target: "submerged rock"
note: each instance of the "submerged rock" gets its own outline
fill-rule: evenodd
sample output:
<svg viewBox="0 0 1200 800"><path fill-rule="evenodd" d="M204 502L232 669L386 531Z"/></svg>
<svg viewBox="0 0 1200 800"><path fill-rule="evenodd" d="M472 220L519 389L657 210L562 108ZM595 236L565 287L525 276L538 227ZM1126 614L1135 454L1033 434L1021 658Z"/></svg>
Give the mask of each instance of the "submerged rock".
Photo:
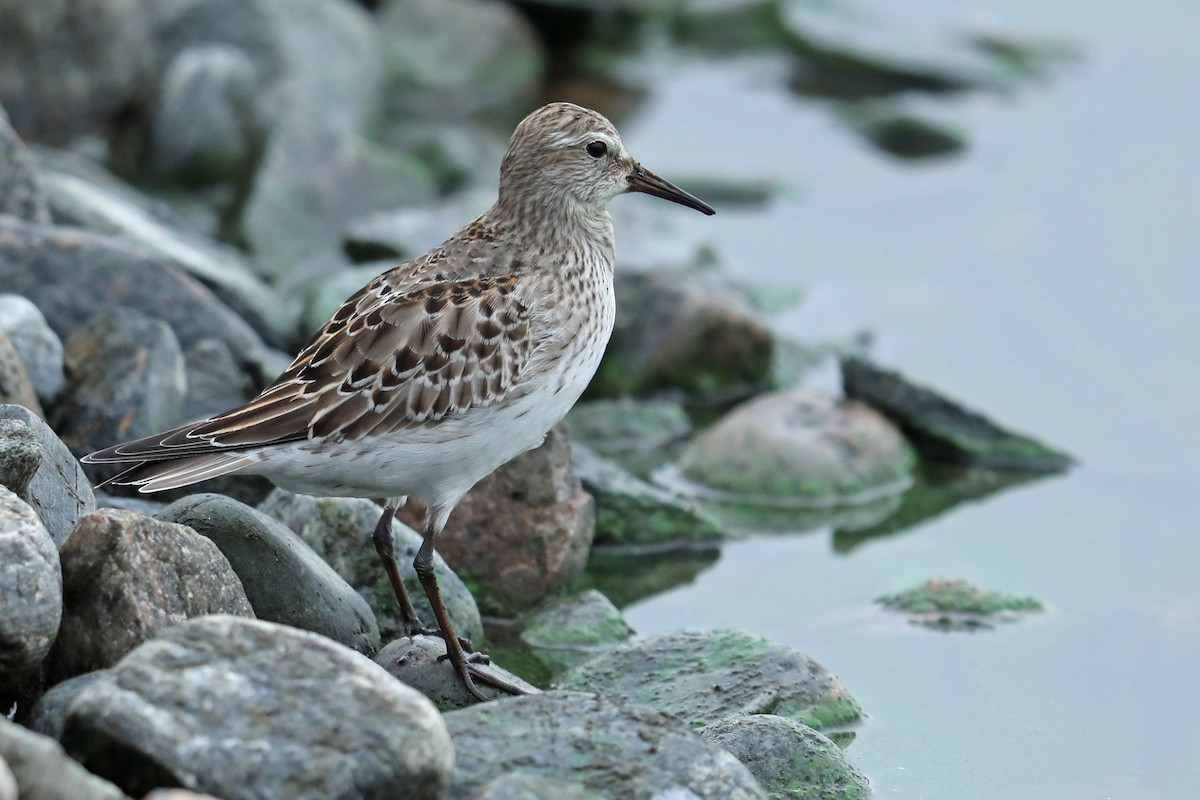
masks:
<svg viewBox="0 0 1200 800"><path fill-rule="evenodd" d="M451 799L465 800L487 783L516 770L541 778L578 783L602 796L632 800L679 797L700 800L765 800L766 796L746 768L724 749L705 741L680 720L654 710L592 694L576 692L551 692L482 704L444 715L455 744L456 764Z"/></svg>
<svg viewBox="0 0 1200 800"><path fill-rule="evenodd" d="M1022 597L983 589L972 585L961 579L932 579L916 587L899 593L878 598L876 602L886 607L907 612L911 623L938 630L951 631L968 631L993 628L996 622L1014 621L1023 613L1044 610L1042 603L1031 597Z"/></svg>
<svg viewBox="0 0 1200 800"><path fill-rule="evenodd" d="M232 800L281 796L297 800L363 799L390 796L399 787L413 800L442 798L449 784L454 756L446 726L431 703L366 658L323 637L271 623L226 616L209 616L180 624L132 651L111 671L111 680L98 681L84 689L70 706L63 731L63 744L85 765L139 796L160 785L180 786Z"/></svg>
<svg viewBox="0 0 1200 800"><path fill-rule="evenodd" d="M57 549L50 535L29 506L7 488L0 486L0 584L0 688L6 688L36 668L46 656L58 633L63 610L63 581Z"/></svg>
<svg viewBox="0 0 1200 800"><path fill-rule="evenodd" d="M405 684L419 691L433 702L440 711L447 711L463 708L481 702L469 693L445 657L446 649L444 641L438 636L419 635L413 638L403 637L390 643L379 651L374 660L390 674ZM480 667L500 679L520 686L530 693L538 692L537 688L494 663ZM497 694L486 682L476 678L477 687L486 693Z"/></svg>
<svg viewBox="0 0 1200 800"><path fill-rule="evenodd" d="M684 631L662 635L618 646L566 673L556 683L556 688L598 692L615 700L649 706L672 714L694 726L706 725L731 716L766 713L779 715L818 728L859 720L862 710L839 681L819 664L803 654L751 634L727 631Z"/></svg>
<svg viewBox="0 0 1200 800"><path fill-rule="evenodd" d="M929 388L912 382L899 373L884 369L863 358L851 357L842 360L843 387L846 394L876 408L900 425L921 455L931 460L991 468L1045 472L1059 472L1067 469L1075 462L1071 456L1028 437L1005 429L979 413L972 411Z"/></svg>

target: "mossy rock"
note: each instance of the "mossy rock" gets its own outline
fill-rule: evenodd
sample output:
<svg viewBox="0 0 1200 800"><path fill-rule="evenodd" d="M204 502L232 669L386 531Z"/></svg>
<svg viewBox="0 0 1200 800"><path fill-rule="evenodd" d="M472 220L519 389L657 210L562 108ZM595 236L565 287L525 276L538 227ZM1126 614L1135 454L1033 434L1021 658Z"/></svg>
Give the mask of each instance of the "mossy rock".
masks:
<svg viewBox="0 0 1200 800"><path fill-rule="evenodd" d="M974 630L992 628L995 622L1015 620L1022 613L1045 610L1042 603L1031 597L1024 597L987 590L974 586L961 579L932 579L916 587L899 593L878 598L877 602L886 607L908 612L913 623L940 630Z"/></svg>

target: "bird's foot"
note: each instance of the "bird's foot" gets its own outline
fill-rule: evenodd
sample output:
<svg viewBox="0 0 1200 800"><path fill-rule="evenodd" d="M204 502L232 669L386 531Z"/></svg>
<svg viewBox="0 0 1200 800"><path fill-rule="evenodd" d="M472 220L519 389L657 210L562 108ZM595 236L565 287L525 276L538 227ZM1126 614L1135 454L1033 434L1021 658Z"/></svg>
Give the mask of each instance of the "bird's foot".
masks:
<svg viewBox="0 0 1200 800"><path fill-rule="evenodd" d="M465 655L476 656L480 656L489 660L481 663L490 663L490 658L484 654L474 652L475 649L468 638L461 636L455 636L458 642ZM411 632L406 631L406 636L421 635L435 637L445 640L445 636L440 629L432 628L427 628L422 626ZM448 653L439 657L439 661L448 659L450 657Z"/></svg>

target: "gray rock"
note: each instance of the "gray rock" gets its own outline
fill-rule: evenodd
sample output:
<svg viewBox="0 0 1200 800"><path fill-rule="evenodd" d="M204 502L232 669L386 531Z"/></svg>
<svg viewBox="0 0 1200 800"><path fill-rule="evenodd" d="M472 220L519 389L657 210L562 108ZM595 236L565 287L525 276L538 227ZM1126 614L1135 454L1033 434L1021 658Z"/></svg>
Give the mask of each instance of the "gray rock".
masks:
<svg viewBox="0 0 1200 800"><path fill-rule="evenodd" d="M420 255L438 245L454 234L463 224L484 212L496 199L495 189L480 189L457 193L442 201L405 208L390 209L372 212L348 223L343 235L343 248L358 262L377 259L395 262ZM493 163L489 165L489 179L497 172L501 153L497 155ZM333 311L335 307L329 307L323 314L322 321Z"/></svg>
<svg viewBox="0 0 1200 800"><path fill-rule="evenodd" d="M596 589L588 589L579 593L550 601L524 618L519 638L529 649L531 656L537 659L551 676L591 659L601 652L631 638L634 632L611 601Z"/></svg>
<svg viewBox="0 0 1200 800"><path fill-rule="evenodd" d="M121 509L134 512L151 517L155 516L170 504L159 500L153 500L144 495L134 495L126 496L110 495L102 490L95 491L96 503L98 508L106 508Z"/></svg>
<svg viewBox="0 0 1200 800"><path fill-rule="evenodd" d="M720 720L699 730L700 735L730 752L748 768L773 800L864 800L871 795L869 779L850 763L840 748L826 737L811 728L788 718L767 714L757 714Z"/></svg>
<svg viewBox="0 0 1200 800"><path fill-rule="evenodd" d="M797 507L829 507L861 503L897 493L911 486L911 472L915 460L904 438L886 418L862 403L799 390L768 393L735 408L691 443L678 462L684 476L699 485L698 491L714 498L738 502Z"/></svg>
<svg viewBox="0 0 1200 800"><path fill-rule="evenodd" d="M90 320L94 314L127 306L168 322L184 349L204 338L220 337L248 368L263 362L267 352L258 334L205 286L179 269L178 263L127 239L75 229L24 224L12 218L0 217L0 287L27 297L38 306L55 332L63 339Z"/></svg>
<svg viewBox="0 0 1200 800"><path fill-rule="evenodd" d="M0 800L17 800L17 788L16 779L4 758L0 757Z"/></svg>
<svg viewBox="0 0 1200 800"><path fill-rule="evenodd" d="M599 399L578 403L569 413L566 420L573 442L582 442L600 455L613 456L632 452L639 453L659 450L687 437L692 432L692 424L682 403L672 400L621 398Z"/></svg>
<svg viewBox="0 0 1200 800"><path fill-rule="evenodd" d="M63 144L77 136L99 130L148 87L153 73L154 44L151 32L152 19L139 0L66 0L50 4L31 2L6 3L0 9L0 103L7 109L14 128L27 138Z"/></svg>
<svg viewBox="0 0 1200 800"><path fill-rule="evenodd" d="M596 515L594 544L599 545L628 546L633 545L689 545L697 543L719 541L722 537L722 527L718 521L694 502L635 477L618 464L595 453L582 444L573 446L574 466L584 488L595 500Z"/></svg>
<svg viewBox="0 0 1200 800"><path fill-rule="evenodd" d="M6 335L0 330L0 403L19 405L29 409L40 416L45 416L33 385L26 371L21 358Z"/></svg>
<svg viewBox="0 0 1200 800"><path fill-rule="evenodd" d="M83 690L97 681L113 680L110 670L97 670L58 683L38 699L28 719L28 727L41 734L61 741L63 727L70 707Z"/></svg>
<svg viewBox="0 0 1200 800"><path fill-rule="evenodd" d="M167 628L187 619L208 614L228 614L253 618L254 614L237 575L213 542L184 526L167 523L129 511L104 508L81 517L60 552L66 609L52 657L54 673L59 680L113 665L130 650Z"/></svg>
<svg viewBox="0 0 1200 800"><path fill-rule="evenodd" d="M603 796L587 789L578 783L543 776L518 770L498 777L486 783L470 795L469 800L602 800Z"/></svg>
<svg viewBox="0 0 1200 800"><path fill-rule="evenodd" d="M413 638L403 637L388 644L373 659L395 678L417 690L430 699L440 711L460 709L481 701L469 694L453 669L445 659L446 650L444 641L440 637L419 635ZM537 688L496 664L481 667L501 679L519 686L531 693L537 692ZM481 689L487 691L487 684L476 679Z"/></svg>
<svg viewBox="0 0 1200 800"><path fill-rule="evenodd" d="M314 551L281 522L220 494L191 495L175 502L157 516L161 520L186 525L212 540L228 560L239 578L257 617L319 633L361 652L372 653L380 647L378 626L368 604Z"/></svg>
<svg viewBox="0 0 1200 800"><path fill-rule="evenodd" d="M296 291L302 297L304 308L301 325L306 332L313 333L320 329L343 302L379 274L396 265L396 261L380 261L357 267L339 264L336 259L329 259L332 263L330 269L303 282Z"/></svg>
<svg viewBox="0 0 1200 800"><path fill-rule="evenodd" d="M144 797L143 800L221 800L210 795L193 792L189 790L175 788L177 789L159 789L151 792Z"/></svg>
<svg viewBox="0 0 1200 800"><path fill-rule="evenodd" d="M185 48L172 61L165 74L153 116L149 146L144 162L149 173L183 184L199 186L222 182L236 182L252 171L254 161L264 145L267 128L265 110L256 106L259 84L254 64L247 53L225 44L207 44Z"/></svg>
<svg viewBox="0 0 1200 800"><path fill-rule="evenodd" d="M130 800L116 786L93 775L69 757L60 745L52 739L19 726L0 716L0 759L4 760L13 774L21 800Z"/></svg>
<svg viewBox="0 0 1200 800"><path fill-rule="evenodd" d="M295 494L276 488L260 506L259 510L281 521L317 552L333 569L365 598L372 608L384 642L403 635L398 604L371 537L382 510L371 501L359 498L322 498ZM483 637L483 626L479 610L471 593L442 557L435 552L434 567L442 597L458 635L477 641ZM393 544L402 580L418 615L425 624L434 624L434 617L412 563L423 540L420 534L397 520L392 525Z"/></svg>
<svg viewBox="0 0 1200 800"><path fill-rule="evenodd" d="M184 622L132 651L112 671L112 680L98 681L81 692L70 707L63 732L63 745L87 766L139 796L160 785L178 786L232 800L285 797L295 800L343 800L391 797L401 786L407 798L442 798L450 781L454 752L444 723L428 699L401 684L368 659L320 636L271 623L228 616L212 616Z"/></svg>
<svg viewBox="0 0 1200 800"><path fill-rule="evenodd" d="M616 284L618 316L612 339L589 391L593 394L615 395L644 393L674 387L713 400L742 395L766 384L770 373L774 343L769 327L743 298L726 286L712 285L701 272L679 270L619 273Z"/></svg>
<svg viewBox="0 0 1200 800"><path fill-rule="evenodd" d="M509 617L534 606L566 585L583 570L594 535L595 512L592 498L582 489L572 466L570 446L565 427L560 424L550 431L543 445L515 458L478 483L452 513L444 531L437 538L437 549L472 588L483 613Z"/></svg>
<svg viewBox="0 0 1200 800"><path fill-rule="evenodd" d="M0 419L0 483L19 496L26 491L35 474L42 464L42 451L35 432L25 423L18 419Z"/></svg>
<svg viewBox="0 0 1200 800"><path fill-rule="evenodd" d="M0 486L0 572L0 684L6 685L38 667L46 656L58 632L63 611L63 582L57 550L52 539L32 509L10 490Z"/></svg>
<svg viewBox="0 0 1200 800"><path fill-rule="evenodd" d="M279 39L270 14L270 0L170 0L156 3L157 18L156 33L158 44L160 73L164 73L181 52L194 47L210 45L224 45L242 53L252 60L263 96L259 100L267 105L272 99L272 90L286 69Z"/></svg>
<svg viewBox="0 0 1200 800"><path fill-rule="evenodd" d="M37 176L31 156L18 135L12 128L4 111L0 107L0 213L11 214L31 222L46 223L50 221L49 210Z"/></svg>
<svg viewBox="0 0 1200 800"><path fill-rule="evenodd" d="M1029 437L1005 429L979 413L972 411L929 388L912 382L899 373L884 369L863 358L851 357L842 360L843 387L846 394L876 408L902 427L922 456L931 460L991 468L1040 472L1061 472L1074 465L1074 458L1062 451L1053 449Z"/></svg>
<svg viewBox="0 0 1200 800"><path fill-rule="evenodd" d="M255 395L254 384L241 369L227 344L219 339L212 338L201 340L193 344L184 354L187 391L183 399L182 418L186 420L204 419L240 405Z"/></svg>
<svg viewBox="0 0 1200 800"><path fill-rule="evenodd" d="M54 409L53 423L63 440L77 456L123 441L149 435L172 427L182 422L181 411L185 385L183 353L171 328L164 322L132 310L100 313L84 327L76 330L67 340L65 361L70 383ZM94 474L107 478L125 469L128 465L103 465L92 469Z"/></svg>
<svg viewBox="0 0 1200 800"><path fill-rule="evenodd" d="M620 701L647 705L671 713L692 725L701 726L735 715L770 713L784 716L815 728L855 721L862 715L859 706L835 677L808 656L756 636L729 630L723 631L680 631L618 646L565 674L555 683L557 688L599 692Z"/></svg>
<svg viewBox="0 0 1200 800"><path fill-rule="evenodd" d="M766 797L750 773L728 752L703 740L680 721L660 712L589 694L573 692L550 692L478 705L444 715L457 755L451 798L465 798L495 778L518 769L528 774L579 783L602 796L644 800L655 798L710 798L724 800L748 800Z"/></svg>
<svg viewBox="0 0 1200 800"><path fill-rule="evenodd" d="M22 362L40 401L48 405L57 395L65 382L63 364L64 355L62 342L50 327L39 309L25 297L14 294L1 294L0 299L0 332L7 336Z"/></svg>
<svg viewBox="0 0 1200 800"><path fill-rule="evenodd" d="M36 436L41 455L41 464L19 497L31 506L59 547L66 540L76 520L83 514L95 509L95 500L91 486L79 463L67 447L41 418L22 406L0 404L0 421L13 420L21 423Z"/></svg>
<svg viewBox="0 0 1200 800"><path fill-rule="evenodd" d="M460 119L484 109L520 107L534 98L540 86L546 63L532 24L514 7L485 0L384 0L377 9L387 81L386 112L394 116L422 117L433 115Z"/></svg>

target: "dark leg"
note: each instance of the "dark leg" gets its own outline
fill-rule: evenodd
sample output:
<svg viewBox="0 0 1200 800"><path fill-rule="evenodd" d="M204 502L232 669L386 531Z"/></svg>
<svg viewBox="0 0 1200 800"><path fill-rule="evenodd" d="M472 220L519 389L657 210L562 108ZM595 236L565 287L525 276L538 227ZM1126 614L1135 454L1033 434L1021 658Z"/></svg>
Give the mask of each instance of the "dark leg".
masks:
<svg viewBox="0 0 1200 800"><path fill-rule="evenodd" d="M395 558L391 524L397 511L403 506L406 498L392 498L386 501L381 515L372 535L372 540L383 564L400 607L404 634L410 637L422 631L422 626L403 584Z"/></svg>
<svg viewBox="0 0 1200 800"><path fill-rule="evenodd" d="M435 614L446 649L446 657L451 663L467 691L476 698L486 701L491 699L476 688L474 677L494 687L511 694L526 694L527 691L475 666L488 663L487 655L479 653L466 653L454 631L437 584L433 561L433 541L444 525L452 508L430 507L427 511L422 544L413 562L423 588Z"/></svg>

